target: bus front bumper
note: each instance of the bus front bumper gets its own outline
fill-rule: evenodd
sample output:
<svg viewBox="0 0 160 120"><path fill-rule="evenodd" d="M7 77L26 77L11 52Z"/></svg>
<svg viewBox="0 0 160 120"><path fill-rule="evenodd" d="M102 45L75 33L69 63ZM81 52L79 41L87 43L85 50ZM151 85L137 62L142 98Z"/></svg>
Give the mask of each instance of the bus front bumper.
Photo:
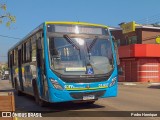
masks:
<svg viewBox="0 0 160 120"><path fill-rule="evenodd" d="M102 98L114 97L117 96L117 82L114 86L103 89L91 90L57 90L53 88L49 88L50 93L49 94L50 98L49 96L49 102L53 103L58 102L76 101L85 100L92 100Z"/></svg>

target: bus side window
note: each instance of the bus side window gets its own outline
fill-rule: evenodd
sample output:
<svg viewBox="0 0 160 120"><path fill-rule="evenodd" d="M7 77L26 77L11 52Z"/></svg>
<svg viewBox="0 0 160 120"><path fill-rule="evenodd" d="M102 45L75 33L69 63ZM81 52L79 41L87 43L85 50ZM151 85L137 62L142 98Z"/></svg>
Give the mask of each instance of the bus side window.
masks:
<svg viewBox="0 0 160 120"><path fill-rule="evenodd" d="M14 62L13 63L15 66L18 65L18 49L17 47L14 51Z"/></svg>
<svg viewBox="0 0 160 120"><path fill-rule="evenodd" d="M26 44L26 62L30 62L31 60L31 44L30 39Z"/></svg>
<svg viewBox="0 0 160 120"><path fill-rule="evenodd" d="M34 36L31 42L31 49L32 47L31 52L31 61L34 62L36 61L36 38Z"/></svg>
<svg viewBox="0 0 160 120"><path fill-rule="evenodd" d="M42 78L44 81L43 75L46 75L46 71L44 59L44 52L43 54L44 50L43 52L43 46L42 42L43 38L41 37L39 37L37 41L37 66L41 68L42 70L42 74L41 72Z"/></svg>
<svg viewBox="0 0 160 120"><path fill-rule="evenodd" d="M37 62L39 67L42 66L42 48L41 39L40 37L37 41Z"/></svg>
<svg viewBox="0 0 160 120"><path fill-rule="evenodd" d="M56 41L55 42L54 38L50 38L49 47L51 56L57 56L58 55L58 51L57 51L55 43Z"/></svg>
<svg viewBox="0 0 160 120"><path fill-rule="evenodd" d="M26 61L26 43L24 43L23 46L23 63L27 62Z"/></svg>

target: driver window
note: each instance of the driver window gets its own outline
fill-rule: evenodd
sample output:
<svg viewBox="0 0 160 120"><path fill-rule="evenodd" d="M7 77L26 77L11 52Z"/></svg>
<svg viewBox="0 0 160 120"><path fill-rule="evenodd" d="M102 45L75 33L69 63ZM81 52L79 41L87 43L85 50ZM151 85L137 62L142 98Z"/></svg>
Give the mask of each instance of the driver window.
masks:
<svg viewBox="0 0 160 120"><path fill-rule="evenodd" d="M50 50L50 53L51 57L58 57L62 60L60 61L68 61L77 60L78 58L78 51L69 43L63 38L50 38L49 46Z"/></svg>
<svg viewBox="0 0 160 120"><path fill-rule="evenodd" d="M50 50L50 54L52 57L58 55L58 51L56 49L55 42L54 38L51 38L49 46Z"/></svg>

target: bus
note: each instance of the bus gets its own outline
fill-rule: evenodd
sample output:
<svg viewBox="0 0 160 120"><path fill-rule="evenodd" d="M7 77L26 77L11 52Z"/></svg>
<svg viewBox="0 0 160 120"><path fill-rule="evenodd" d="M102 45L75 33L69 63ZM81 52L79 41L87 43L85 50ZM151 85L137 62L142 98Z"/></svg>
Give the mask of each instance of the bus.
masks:
<svg viewBox="0 0 160 120"><path fill-rule="evenodd" d="M15 89L18 95L27 94L34 96L35 100L39 105L44 106L46 102L48 103L65 102L69 101L78 102L93 103L100 98L104 98L113 97L117 96L117 79L118 81L117 63L118 59L116 55L116 48L108 26L103 25L81 22L60 22L49 21L43 23L40 25L21 40L8 51L8 65L10 74L10 78L12 85Z"/></svg>

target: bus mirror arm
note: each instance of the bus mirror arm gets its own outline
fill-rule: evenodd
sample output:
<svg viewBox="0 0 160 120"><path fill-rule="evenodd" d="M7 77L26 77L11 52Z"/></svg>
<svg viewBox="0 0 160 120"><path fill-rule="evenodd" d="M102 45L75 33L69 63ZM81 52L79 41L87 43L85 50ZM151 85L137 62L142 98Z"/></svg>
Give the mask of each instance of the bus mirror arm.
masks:
<svg viewBox="0 0 160 120"><path fill-rule="evenodd" d="M112 39L114 44L114 48L116 55L117 66L118 65L120 65L120 63L118 51L118 46L117 41L116 41L114 36L112 36Z"/></svg>
<svg viewBox="0 0 160 120"><path fill-rule="evenodd" d="M123 75L123 71L122 67L119 67L118 70L118 75Z"/></svg>

